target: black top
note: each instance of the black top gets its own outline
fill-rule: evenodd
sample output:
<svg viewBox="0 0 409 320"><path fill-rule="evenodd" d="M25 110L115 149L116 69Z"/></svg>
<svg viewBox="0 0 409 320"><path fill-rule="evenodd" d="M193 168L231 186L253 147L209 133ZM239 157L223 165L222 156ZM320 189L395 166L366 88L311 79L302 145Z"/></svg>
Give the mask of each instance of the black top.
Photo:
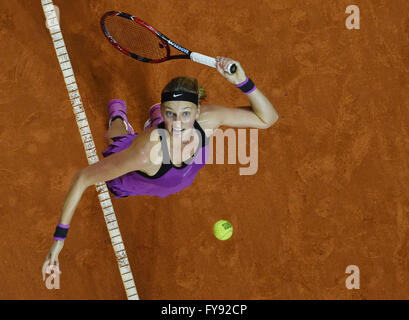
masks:
<svg viewBox="0 0 409 320"><path fill-rule="evenodd" d="M156 179L161 177L169 171L172 167L176 169L182 169L191 163L196 156L200 149L204 147L209 144L209 139L206 135L204 131L195 119L194 126L195 129L199 130L201 138L198 148L192 157L182 163L180 167L176 166L172 163L170 155L166 141L166 138L164 130L166 130L163 121L158 125L158 129L163 129L158 131L160 135L161 145L162 145L163 159L162 164L158 172L154 176L150 176L143 172L138 170L134 171L146 178L151 179Z"/></svg>

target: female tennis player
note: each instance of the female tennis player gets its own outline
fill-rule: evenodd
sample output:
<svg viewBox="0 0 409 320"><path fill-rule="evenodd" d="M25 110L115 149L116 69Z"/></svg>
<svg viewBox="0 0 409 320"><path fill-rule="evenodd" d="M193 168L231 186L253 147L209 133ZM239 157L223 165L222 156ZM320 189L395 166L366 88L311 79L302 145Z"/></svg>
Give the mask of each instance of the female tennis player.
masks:
<svg viewBox="0 0 409 320"><path fill-rule="evenodd" d="M50 264L59 266L58 256L63 246L72 217L84 191L90 186L102 181L106 182L108 188L115 198L121 198L133 195L147 195L163 197L179 192L191 185L197 173L205 164L207 157L208 143L213 131L221 126L266 129L273 125L278 119L278 114L271 103L246 75L239 62L225 57L216 57L216 65L218 72L249 97L250 107L231 108L213 104L199 104L206 97L203 88L199 87L196 79L185 77L174 78L164 88L161 95L161 103L151 107L150 116L142 133L136 134L128 121L126 104L121 100L113 100L108 104L109 120L107 136L110 145L103 153L104 159L77 172L73 179L65 201L59 223L54 234L54 241L43 265L43 278L45 267ZM233 75L224 70L234 62L238 69Z"/></svg>

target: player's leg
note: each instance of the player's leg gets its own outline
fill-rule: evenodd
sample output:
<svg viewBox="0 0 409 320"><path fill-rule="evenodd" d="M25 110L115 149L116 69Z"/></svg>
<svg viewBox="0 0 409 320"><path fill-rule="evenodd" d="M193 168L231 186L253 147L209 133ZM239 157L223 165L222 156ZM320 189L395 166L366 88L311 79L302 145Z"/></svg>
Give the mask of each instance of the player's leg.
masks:
<svg viewBox="0 0 409 320"><path fill-rule="evenodd" d="M123 120L120 118L116 118L116 119L112 121L110 126L107 132L107 136L109 144L110 144L114 141L110 138L122 135L127 135L128 133L128 131Z"/></svg>
<svg viewBox="0 0 409 320"><path fill-rule="evenodd" d="M115 99L116 100L111 100L108 104L109 122L108 126L108 130L105 136L108 140L110 145L113 141L111 138L118 136L130 134L134 134L134 131L127 118L127 109L126 104L123 100Z"/></svg>

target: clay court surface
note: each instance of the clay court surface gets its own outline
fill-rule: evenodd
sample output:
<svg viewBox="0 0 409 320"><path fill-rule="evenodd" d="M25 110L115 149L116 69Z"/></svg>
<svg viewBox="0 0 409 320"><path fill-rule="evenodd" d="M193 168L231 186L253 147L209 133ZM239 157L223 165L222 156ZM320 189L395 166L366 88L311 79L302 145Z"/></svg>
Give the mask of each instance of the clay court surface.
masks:
<svg viewBox="0 0 409 320"><path fill-rule="evenodd" d="M409 201L408 188L409 166L408 98L409 74L409 3L403 0L338 1L256 0L190 1L106 0L102 1L54 0L61 13L61 27L100 159L107 143L104 137L108 123L107 102L115 98L127 101L129 119L136 132L141 131L151 105L160 101L160 91L173 76L195 76L208 92L208 102L234 107L248 105L247 97L211 68L188 61L172 61L157 65L141 63L126 57L108 43L100 30L99 19L105 11L118 10L139 16L187 48L212 56L225 56L239 61L248 75L275 106L280 118L272 128L259 131L259 161L257 175L239 176L240 164L211 164L201 170L192 186L178 194L163 199L146 196L112 199L140 298L153 299L409 299ZM75 119L45 20L40 1L3 1L0 19L0 135L2 143L1 168L0 299L127 299L95 188L89 186L79 203L60 257L61 272L60 290L47 290L42 279L41 268L52 241L52 237L73 175L88 164ZM233 238L224 242L217 240L212 233L213 224L220 219L230 220L234 227ZM347 30L345 8L351 4L358 5L361 11L361 30ZM347 265L358 265L361 273L360 290L346 290Z"/></svg>

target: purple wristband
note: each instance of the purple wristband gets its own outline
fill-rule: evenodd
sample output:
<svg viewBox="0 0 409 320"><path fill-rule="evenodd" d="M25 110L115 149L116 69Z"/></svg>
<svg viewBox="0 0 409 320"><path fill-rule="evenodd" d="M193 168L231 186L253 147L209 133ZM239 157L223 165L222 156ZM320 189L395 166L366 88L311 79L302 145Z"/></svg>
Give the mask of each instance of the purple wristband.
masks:
<svg viewBox="0 0 409 320"><path fill-rule="evenodd" d="M247 77L246 76L246 80L241 83L234 85L241 90L241 91L247 95L253 92L256 88L256 87L252 80Z"/></svg>
<svg viewBox="0 0 409 320"><path fill-rule="evenodd" d="M254 85L254 87L249 91L244 93L247 95L255 91L257 87Z"/></svg>
<svg viewBox="0 0 409 320"><path fill-rule="evenodd" d="M249 80L248 76L247 78L246 76L246 80L241 83L240 83L236 85L235 86L239 88L245 85Z"/></svg>
<svg viewBox="0 0 409 320"><path fill-rule="evenodd" d="M69 227L69 225L66 225L59 223L58 224L55 231L54 236L54 240L60 241L64 241L67 235Z"/></svg>

